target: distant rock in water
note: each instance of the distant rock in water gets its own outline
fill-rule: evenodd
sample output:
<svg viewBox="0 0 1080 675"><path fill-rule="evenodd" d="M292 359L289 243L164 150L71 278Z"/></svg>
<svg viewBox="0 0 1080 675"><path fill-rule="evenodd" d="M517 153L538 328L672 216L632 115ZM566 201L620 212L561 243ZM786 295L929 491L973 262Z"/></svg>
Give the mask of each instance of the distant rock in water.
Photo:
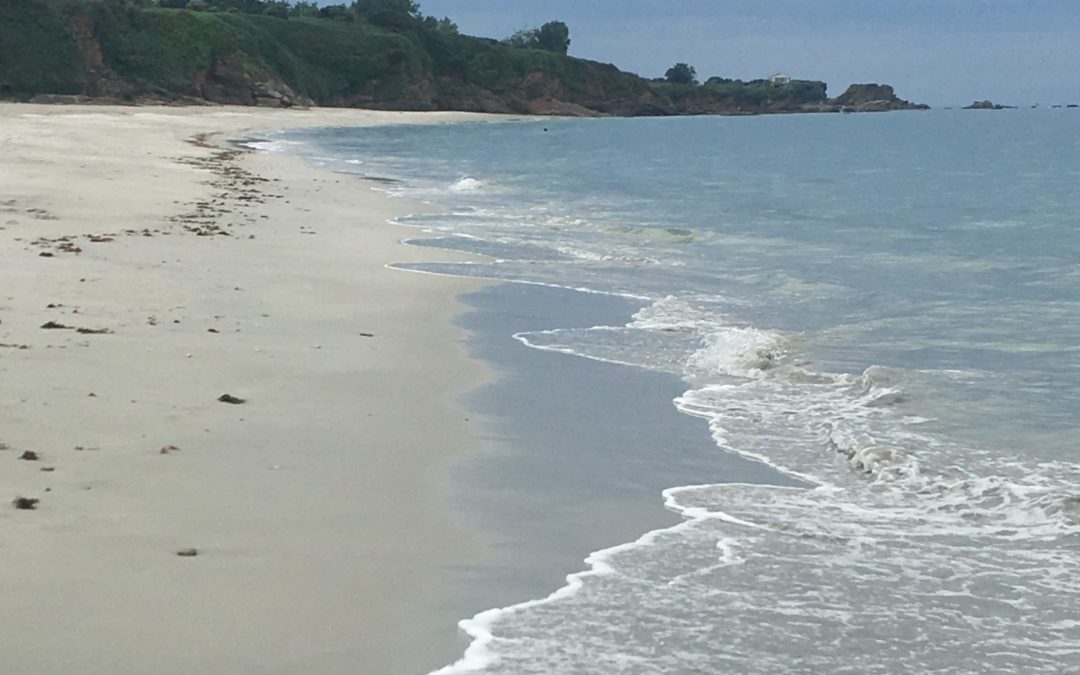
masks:
<svg viewBox="0 0 1080 675"><path fill-rule="evenodd" d="M1013 106L1008 106L996 104L988 100L982 100L980 101L975 101L971 104L962 108L966 110L999 110L1016 108Z"/></svg>
<svg viewBox="0 0 1080 675"><path fill-rule="evenodd" d="M878 112L898 110L928 110L930 106L923 104L915 104L897 97L892 86L883 84L873 83L869 84L853 84L841 95L830 100L831 104L839 107L844 112Z"/></svg>

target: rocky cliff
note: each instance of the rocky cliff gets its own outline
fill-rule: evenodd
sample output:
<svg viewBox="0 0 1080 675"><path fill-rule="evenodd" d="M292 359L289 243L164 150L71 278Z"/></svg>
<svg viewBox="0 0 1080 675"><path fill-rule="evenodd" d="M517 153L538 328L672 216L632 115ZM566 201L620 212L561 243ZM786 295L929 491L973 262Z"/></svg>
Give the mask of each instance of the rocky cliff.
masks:
<svg viewBox="0 0 1080 675"><path fill-rule="evenodd" d="M828 102L846 112L870 112L900 110L928 110L929 106L922 104L917 104L901 99L896 95L891 85L876 84L853 84L841 95Z"/></svg>
<svg viewBox="0 0 1080 675"><path fill-rule="evenodd" d="M0 0L0 98L70 101L84 97L113 102L213 103L281 107L313 105L410 110L458 110L503 113L636 116L909 109L918 107L898 99L887 85L856 85L832 102L825 97L825 83L801 80L776 87L765 81L744 82L714 78L702 86L649 81L613 66L533 49L513 48L495 41L415 27L395 31L359 20L287 19L272 16L178 10L105 0Z"/></svg>

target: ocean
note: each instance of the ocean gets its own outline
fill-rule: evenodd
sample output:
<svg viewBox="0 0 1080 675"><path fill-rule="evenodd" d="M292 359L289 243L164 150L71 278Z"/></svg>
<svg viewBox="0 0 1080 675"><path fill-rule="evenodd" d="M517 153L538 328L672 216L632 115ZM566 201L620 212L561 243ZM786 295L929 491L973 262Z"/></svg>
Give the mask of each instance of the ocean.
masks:
<svg viewBox="0 0 1080 675"><path fill-rule="evenodd" d="M530 476L553 495L591 493L591 509L604 510L604 486L633 486L616 494L619 527L580 532L562 548L589 557L542 591L462 619L468 650L439 673L712 673L1079 672L1080 652L1080 113L1041 109L847 115L559 120L281 132L272 144L334 170L372 178L386 192L436 204L442 212L402 218L403 236L421 245L483 254L476 262L400 265L407 270L503 281L475 298L471 334L498 347L506 363L542 364L494 387L505 427L531 439ZM556 468L598 438L607 444L567 473ZM563 421L596 431L555 441ZM576 373L588 376L545 404L543 398ZM511 405L531 385L534 409Z"/></svg>

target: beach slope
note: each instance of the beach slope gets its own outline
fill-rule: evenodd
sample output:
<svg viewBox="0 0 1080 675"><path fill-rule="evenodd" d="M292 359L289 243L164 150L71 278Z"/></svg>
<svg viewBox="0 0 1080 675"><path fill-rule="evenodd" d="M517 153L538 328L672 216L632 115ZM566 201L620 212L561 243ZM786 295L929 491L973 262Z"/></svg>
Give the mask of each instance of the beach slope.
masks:
<svg viewBox="0 0 1080 675"><path fill-rule="evenodd" d="M435 496L444 464L471 445L469 423L454 395L479 383L485 374L464 353L461 331L451 325L456 295L476 283L387 270L386 263L452 255L398 244L405 232L385 221L418 206L390 199L356 178L320 171L293 157L228 148L223 140L262 129L309 126L452 122L463 114L31 106L0 103L0 448L0 651L5 672L35 675L70 673L383 673L424 671L454 659L461 650L454 623L462 614L440 596L447 570L477 556L475 539L455 524Z"/></svg>

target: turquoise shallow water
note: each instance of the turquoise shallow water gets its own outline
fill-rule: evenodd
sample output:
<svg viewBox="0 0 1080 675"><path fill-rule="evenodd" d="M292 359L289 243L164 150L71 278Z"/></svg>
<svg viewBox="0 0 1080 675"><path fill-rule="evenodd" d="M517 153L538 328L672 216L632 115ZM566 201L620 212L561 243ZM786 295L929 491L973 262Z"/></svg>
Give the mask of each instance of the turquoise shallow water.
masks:
<svg viewBox="0 0 1080 675"><path fill-rule="evenodd" d="M838 116L563 121L319 131L279 135L273 144L341 171L393 180L384 189L444 206L448 213L406 218L436 245L491 255L488 263L417 266L420 270L559 286L634 298L640 309L628 322L571 328L555 325L514 336L533 348L678 375L686 389L671 405L707 421L717 451L759 460L814 487L797 489L715 483L710 475L654 496L684 518L682 524L593 555L576 578L549 598L483 614L463 624L475 642L453 672L898 672L1059 672L1080 669L1080 429L1080 114L1071 109Z"/></svg>

